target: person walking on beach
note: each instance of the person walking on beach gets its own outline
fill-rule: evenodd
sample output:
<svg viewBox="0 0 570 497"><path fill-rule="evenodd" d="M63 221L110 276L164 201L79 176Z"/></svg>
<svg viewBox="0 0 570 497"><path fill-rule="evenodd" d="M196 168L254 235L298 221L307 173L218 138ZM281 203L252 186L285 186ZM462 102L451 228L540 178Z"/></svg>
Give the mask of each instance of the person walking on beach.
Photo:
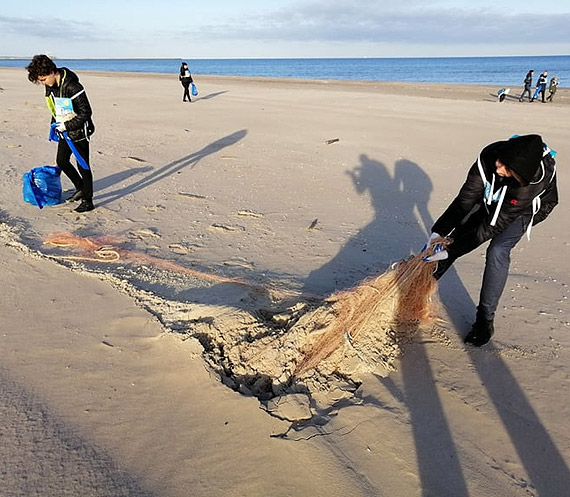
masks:
<svg viewBox="0 0 570 497"><path fill-rule="evenodd" d="M184 89L183 99L184 103L185 101L191 102L191 100L189 88L193 81L191 74L189 70L186 62L182 62L180 69L179 79Z"/></svg>
<svg viewBox="0 0 570 497"><path fill-rule="evenodd" d="M44 84L46 101L51 114L51 122L56 131L58 144L56 159L57 166L64 172L74 185L75 191L66 201L81 201L75 212L86 212L94 209L93 200L93 178L89 163L89 139L95 129L92 119L92 110L85 90L76 74L67 68L58 68L54 62L46 55L34 55L27 68L29 81L36 84ZM78 170L71 163L71 154L77 152L82 159L83 165L77 156ZM73 152L64 134L66 134L76 152Z"/></svg>
<svg viewBox="0 0 570 497"><path fill-rule="evenodd" d="M539 135L531 134L493 143L485 147L469 171L466 179L457 196L433 226L430 240L433 244L442 234L448 243L436 244L433 255L423 260L430 261L439 261L433 277L440 279L456 259L472 251L485 242L491 240L486 252L485 266L475 321L464 341L475 346L481 346L487 343L493 335L495 313L508 276L511 251L525 233L530 237L531 228L545 219L558 203L555 160L556 153L550 150Z"/></svg>
<svg viewBox="0 0 570 497"><path fill-rule="evenodd" d="M527 73L523 82L524 86L523 92L521 94L519 98L519 102L522 102L525 94L528 94L529 103L531 100L531 94L532 84L533 70L529 70Z"/></svg>
<svg viewBox="0 0 570 497"><path fill-rule="evenodd" d="M559 80L557 76L555 76L550 80L549 87L549 94L546 99L548 101L552 102L554 95L556 94L557 88L559 85Z"/></svg>
<svg viewBox="0 0 570 497"><path fill-rule="evenodd" d="M545 96L546 86L548 73L549 72L545 71L544 72L540 74L537 84L535 92L531 101L533 101L538 98L539 93L542 97L541 100L543 104L545 101Z"/></svg>

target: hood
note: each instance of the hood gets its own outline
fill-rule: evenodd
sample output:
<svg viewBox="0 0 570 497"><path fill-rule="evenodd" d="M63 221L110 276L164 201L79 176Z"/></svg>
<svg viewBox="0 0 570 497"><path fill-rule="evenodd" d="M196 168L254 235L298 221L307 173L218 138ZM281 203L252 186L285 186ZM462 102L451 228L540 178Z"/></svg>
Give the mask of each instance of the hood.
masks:
<svg viewBox="0 0 570 497"><path fill-rule="evenodd" d="M79 80L78 76L72 71L65 67L64 67L57 69L60 71L61 75L61 81L63 84L64 80L67 83L74 82Z"/></svg>
<svg viewBox="0 0 570 497"><path fill-rule="evenodd" d="M538 135L530 135L518 136L498 144L497 156L501 162L514 172L527 184L531 182L540 166L543 155L543 143L542 138Z"/></svg>

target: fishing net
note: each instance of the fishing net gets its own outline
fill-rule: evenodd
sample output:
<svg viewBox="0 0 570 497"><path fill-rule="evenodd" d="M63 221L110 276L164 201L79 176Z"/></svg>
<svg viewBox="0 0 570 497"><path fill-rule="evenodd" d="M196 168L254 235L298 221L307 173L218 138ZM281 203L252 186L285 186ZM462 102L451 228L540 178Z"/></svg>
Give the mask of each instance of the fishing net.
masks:
<svg viewBox="0 0 570 497"><path fill-rule="evenodd" d="M372 345L376 349L379 362L389 369L393 360L397 355L395 344L414 333L420 326L432 324L436 317L436 306L434 296L437 286L433 273L436 263L423 260L433 253L432 245L423 252L398 263L380 276L366 280L352 289L335 293L326 300L331 304L329 311L333 319L320 315L315 323L316 328L323 324L317 338L305 348L304 354L295 371L295 375L300 375L316 366L330 356L344 344L357 348L361 345L362 353ZM440 239L433 243L441 243Z"/></svg>
<svg viewBox="0 0 570 497"><path fill-rule="evenodd" d="M293 391L299 381L307 385L313 380L319 384L308 389L326 388L332 376L356 381L362 372L393 371L396 359L400 356L402 343L412 338L419 329L432 325L436 318L438 309L434 296L437 284L433 275L437 262L424 262L425 257L432 255L437 244L447 244L447 239L436 239L422 252L392 265L384 274L366 280L352 289L337 292L323 300L297 298L296 304L279 306L278 298L284 295L291 299L292 293L273 291L272 302L277 302L277 311L264 313L257 309L247 311L236 309L223 313L216 313L216 323L213 327L211 320L197 319L189 321L187 333L200 341L204 347L204 356L211 366L223 376L226 383L237 390L265 398ZM88 238L66 233L56 233L44 240L47 245L74 250L74 255L56 255L62 259L93 261L104 263L127 263L149 266L218 283L222 282L244 285L255 291L270 292L267 288L244 281L186 267L177 263L132 250L123 249L118 241L109 237Z"/></svg>

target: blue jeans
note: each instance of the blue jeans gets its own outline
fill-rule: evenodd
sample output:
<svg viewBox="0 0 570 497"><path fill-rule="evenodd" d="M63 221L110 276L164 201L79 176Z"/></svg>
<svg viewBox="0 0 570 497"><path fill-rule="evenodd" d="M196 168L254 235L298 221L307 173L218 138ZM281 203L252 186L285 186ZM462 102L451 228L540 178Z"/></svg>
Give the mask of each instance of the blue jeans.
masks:
<svg viewBox="0 0 570 497"><path fill-rule="evenodd" d="M485 266L477 311L477 318L493 321L497 307L505 287L508 275L510 263L510 255L511 251L522 237L525 232L522 218L518 217L501 233L492 238L486 252L486 257ZM453 263L455 259L447 259L439 263L434 275L438 280L445 272Z"/></svg>

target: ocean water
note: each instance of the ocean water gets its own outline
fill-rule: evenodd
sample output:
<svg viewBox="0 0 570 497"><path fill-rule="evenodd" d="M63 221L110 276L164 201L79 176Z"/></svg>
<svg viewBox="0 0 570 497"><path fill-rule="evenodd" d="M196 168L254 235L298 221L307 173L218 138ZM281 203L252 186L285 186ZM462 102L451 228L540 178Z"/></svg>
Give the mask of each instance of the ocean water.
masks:
<svg viewBox="0 0 570 497"><path fill-rule="evenodd" d="M217 75L309 79L440 83L493 85L499 87L519 87L528 69L534 69L534 83L542 71L547 70L550 77L558 75L562 87L570 87L570 55L563 56L471 57L435 58L354 58L290 59L185 59L193 75ZM58 59L56 64L76 70L140 72L177 74L182 59ZM6 59L0 59L0 67L25 67L30 59Z"/></svg>

